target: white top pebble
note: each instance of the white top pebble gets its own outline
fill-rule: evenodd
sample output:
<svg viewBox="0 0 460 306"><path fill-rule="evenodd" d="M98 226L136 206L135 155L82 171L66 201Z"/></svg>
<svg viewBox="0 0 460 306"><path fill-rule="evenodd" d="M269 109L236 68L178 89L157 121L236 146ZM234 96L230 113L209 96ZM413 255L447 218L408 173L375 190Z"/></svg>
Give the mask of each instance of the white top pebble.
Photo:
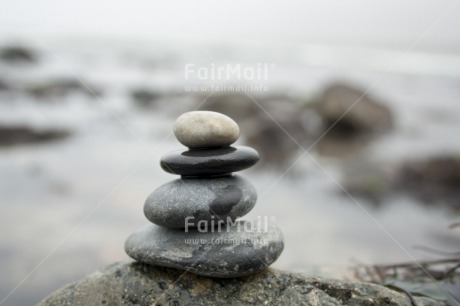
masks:
<svg viewBox="0 0 460 306"><path fill-rule="evenodd" d="M190 148L207 148L228 146L235 142L239 137L239 128L236 122L226 115L220 113L209 111L191 111L183 114L176 119L174 126L174 133L179 142Z"/></svg>

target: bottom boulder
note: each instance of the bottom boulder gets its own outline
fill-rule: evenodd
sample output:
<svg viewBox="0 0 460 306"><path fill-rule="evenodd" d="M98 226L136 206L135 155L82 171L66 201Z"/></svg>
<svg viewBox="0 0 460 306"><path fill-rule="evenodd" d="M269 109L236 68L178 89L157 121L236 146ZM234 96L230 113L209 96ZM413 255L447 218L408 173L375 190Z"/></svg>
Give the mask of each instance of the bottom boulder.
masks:
<svg viewBox="0 0 460 306"><path fill-rule="evenodd" d="M254 275L239 278L227 279L216 279L200 276L174 269L156 267L135 262L122 262L112 264L100 271L96 272L77 282L69 285L53 293L40 303L41 306L62 305L239 305L413 305L408 295L375 284L341 281L313 277L271 269L267 269ZM441 302L423 297L414 297L416 305L446 305Z"/></svg>

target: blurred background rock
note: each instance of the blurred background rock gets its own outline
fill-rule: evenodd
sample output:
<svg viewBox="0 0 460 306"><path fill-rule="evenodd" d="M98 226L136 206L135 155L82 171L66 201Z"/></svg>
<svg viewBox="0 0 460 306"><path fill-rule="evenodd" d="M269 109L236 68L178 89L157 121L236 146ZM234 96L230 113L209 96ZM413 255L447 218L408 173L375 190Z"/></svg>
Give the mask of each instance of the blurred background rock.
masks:
<svg viewBox="0 0 460 306"><path fill-rule="evenodd" d="M286 249L274 267L330 277L351 277L348 268L356 264L388 264L445 257L413 247L422 245L448 252L459 252L458 227L448 228L459 219L460 191L459 187L460 69L459 6L455 0L406 2L358 1L316 3L251 1L190 3L181 1L155 3L116 1L66 3L54 1L35 2L23 0L0 3L0 189L1 196L0 233L0 301L21 283L4 305L33 304L57 288L111 262L124 259L123 242L132 230L146 223L141 208L152 187L174 179L157 165L161 155L178 146L170 130L177 115L196 108L222 112L237 120L242 130L240 143L258 148L263 161L244 174L257 186L260 202L248 218L264 215L274 216L286 237ZM270 63L267 80L238 85L264 85L269 89L263 92L187 91L186 86L197 85L184 77L184 66L190 62L197 66ZM230 80L216 85L234 85L242 80ZM211 86L212 81L198 83Z"/></svg>

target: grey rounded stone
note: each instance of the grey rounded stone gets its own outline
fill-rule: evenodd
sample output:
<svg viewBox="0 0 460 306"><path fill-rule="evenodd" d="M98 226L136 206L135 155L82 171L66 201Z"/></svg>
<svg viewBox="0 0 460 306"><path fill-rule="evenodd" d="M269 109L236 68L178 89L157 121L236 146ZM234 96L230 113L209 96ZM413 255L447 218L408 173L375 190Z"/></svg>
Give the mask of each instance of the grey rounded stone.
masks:
<svg viewBox="0 0 460 306"><path fill-rule="evenodd" d="M251 183L239 176L228 176L219 178L205 179L178 179L165 184L161 186L149 195L145 203L144 208L144 214L149 221L158 225L171 228L185 228L187 223L187 227L195 227L200 220L212 221L225 220L228 216L233 220L246 214L254 207L257 199L257 194L255 189Z"/></svg>
<svg viewBox="0 0 460 306"><path fill-rule="evenodd" d="M226 115L220 113L208 111L191 111L183 114L176 119L174 126L174 133L179 142L190 148L206 148L228 146L235 142L239 136L239 128L236 122Z"/></svg>
<svg viewBox="0 0 460 306"><path fill-rule="evenodd" d="M249 221L235 221L232 226L222 227L219 232L216 228L214 231L200 232L196 229L186 232L182 229L171 229L150 225L141 229L130 236L125 243L125 251L129 256L138 261L153 265L180 269L204 276L223 278L238 277L253 274L267 267L277 259L283 250L284 245L282 232L271 222L260 222L261 226Z"/></svg>

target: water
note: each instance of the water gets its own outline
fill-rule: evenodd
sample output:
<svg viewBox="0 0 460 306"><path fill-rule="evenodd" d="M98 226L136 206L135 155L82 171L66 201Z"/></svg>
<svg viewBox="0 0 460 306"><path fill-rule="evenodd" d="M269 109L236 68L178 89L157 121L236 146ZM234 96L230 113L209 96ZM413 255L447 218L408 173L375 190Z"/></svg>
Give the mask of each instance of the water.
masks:
<svg viewBox="0 0 460 306"><path fill-rule="evenodd" d="M162 154L179 146L170 131L176 115L195 106L194 102L186 96L160 99L157 106L147 111L134 106L129 93L133 88L148 87L164 91L182 92L184 84L183 65L188 62L209 63L211 59L199 48L156 47L145 44L140 51L118 44L103 49L104 44L54 41L32 42L42 55L38 64L13 66L2 63L0 77L20 85L58 78L73 79L77 77L103 93L99 100L87 94L75 93L58 98L38 100L20 91L0 92L0 124L25 125L40 129L49 128L70 130L73 135L64 141L0 148L1 233L0 266L3 272L0 281L0 299L15 289L7 302L9 306L35 303L50 292L111 262L127 259L122 247L128 234L147 223L141 208L148 194L160 185L175 178L160 169L158 161ZM401 262L436 257L413 249L414 244L447 250L455 250L460 241L458 234L446 227L459 218L441 205L423 205L409 196L395 195L388 198L377 208L360 199L356 201L342 194L339 185L343 178L343 160L322 156L313 150L312 156L321 166L308 156L302 157L289 172L284 173L301 154L300 149L280 168L269 167L245 171L244 175L253 182L259 193L258 203L247 219L262 215L273 216L285 235L285 252L273 266L282 269L334 277L344 277L347 267L359 263L367 264ZM457 132L460 126L459 81L460 70L454 65L446 71L433 63L434 73L401 69L383 76L383 64L374 59L371 66L361 65L354 69L335 64L343 54L330 51L329 65L315 66L304 58L306 53L283 50L293 56L281 56L280 50L268 50L259 56L249 56L245 50L223 50L210 48L208 52L216 62L238 62L241 58L250 63L261 59L276 64L276 71L267 82L271 92L287 92L295 96L309 97L333 80L342 79L365 88L375 83L372 91L385 101L396 115L396 126L392 132L373 141L361 154L382 164L460 151Z"/></svg>

